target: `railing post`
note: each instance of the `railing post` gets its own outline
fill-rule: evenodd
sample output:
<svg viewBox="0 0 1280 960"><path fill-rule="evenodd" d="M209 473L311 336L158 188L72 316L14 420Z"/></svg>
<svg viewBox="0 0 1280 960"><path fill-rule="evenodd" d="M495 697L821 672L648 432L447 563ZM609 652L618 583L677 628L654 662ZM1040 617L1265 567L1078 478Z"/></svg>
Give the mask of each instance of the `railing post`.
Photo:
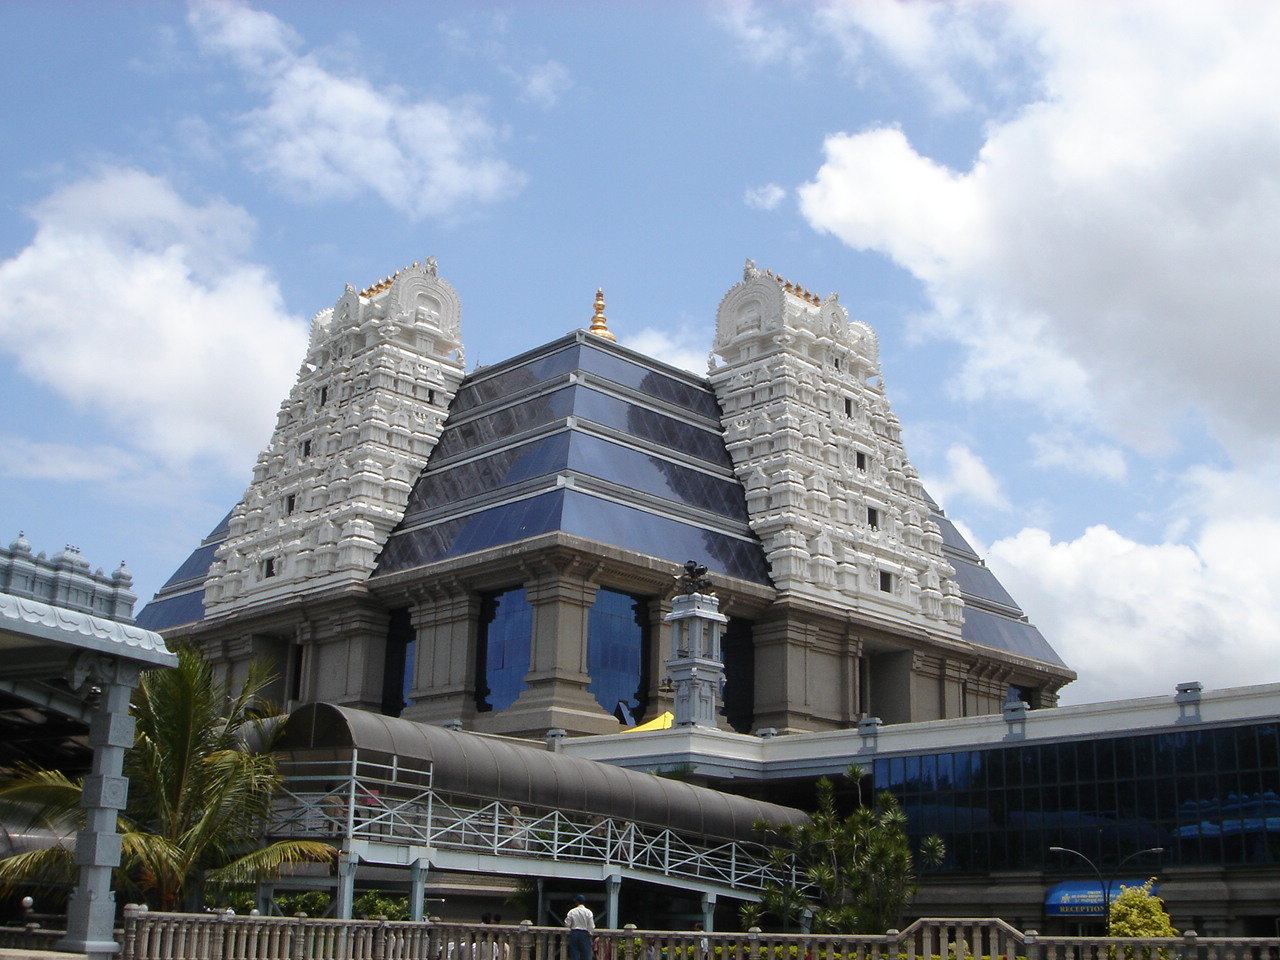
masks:
<svg viewBox="0 0 1280 960"><path fill-rule="evenodd" d="M288 928L289 944L288 951L290 960L306 960L306 932L305 921L308 915L302 911L294 915L293 921Z"/></svg>
<svg viewBox="0 0 1280 960"><path fill-rule="evenodd" d="M212 960L220 960L224 957L227 932L227 925L229 921L229 915L224 911L220 910L216 915L215 921L210 932L209 942L207 946L207 956Z"/></svg>
<svg viewBox="0 0 1280 960"><path fill-rule="evenodd" d="M626 924L623 929L622 954L623 960L635 960L636 946L636 938L635 933L637 928L635 924Z"/></svg>
<svg viewBox="0 0 1280 960"><path fill-rule="evenodd" d="M534 941L534 935L532 929L533 923L527 919L520 921L520 930L517 936L517 950L518 960L530 960Z"/></svg>
<svg viewBox="0 0 1280 960"><path fill-rule="evenodd" d="M146 910L145 906L131 903L124 906L124 942L120 960L132 960L136 956L139 914Z"/></svg>
<svg viewBox="0 0 1280 960"><path fill-rule="evenodd" d="M747 955L750 960L754 960L758 957L760 945L759 942L761 930L758 926L753 926L747 932L747 938L748 942Z"/></svg>
<svg viewBox="0 0 1280 960"><path fill-rule="evenodd" d="M372 948L372 960L384 960L386 947L387 917L382 915L375 918L378 922L378 927L375 929Z"/></svg>

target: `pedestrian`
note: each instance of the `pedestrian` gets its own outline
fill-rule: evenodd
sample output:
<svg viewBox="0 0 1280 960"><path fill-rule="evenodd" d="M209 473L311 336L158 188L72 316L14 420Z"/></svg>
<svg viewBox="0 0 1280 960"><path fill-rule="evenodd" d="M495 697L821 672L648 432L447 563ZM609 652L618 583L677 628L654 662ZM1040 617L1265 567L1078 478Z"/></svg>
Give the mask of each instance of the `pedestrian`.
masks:
<svg viewBox="0 0 1280 960"><path fill-rule="evenodd" d="M585 898L579 894L575 899L575 906L566 914L565 924L569 931L569 960L592 960L592 936L595 930L595 921L593 912L585 906Z"/></svg>

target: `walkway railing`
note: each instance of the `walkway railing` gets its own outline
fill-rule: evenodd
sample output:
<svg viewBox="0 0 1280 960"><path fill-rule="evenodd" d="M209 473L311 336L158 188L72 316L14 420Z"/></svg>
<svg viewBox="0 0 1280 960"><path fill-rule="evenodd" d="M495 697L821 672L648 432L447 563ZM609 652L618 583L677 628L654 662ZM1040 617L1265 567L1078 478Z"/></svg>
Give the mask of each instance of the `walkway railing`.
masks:
<svg viewBox="0 0 1280 960"><path fill-rule="evenodd" d="M372 845L414 847L427 851L435 867L448 867L450 853L508 859L508 869L493 869L517 875L558 876L557 863L609 864L634 876L683 879L694 885L743 891L748 900L764 886L770 870L766 847L753 841L718 840L578 811L524 807L502 800L444 794L433 790L430 767L412 767L393 757L393 763L374 762L357 755L346 761L289 762L284 766L285 782L275 804L271 834L275 837L330 837L336 843L367 841ZM361 859L377 862L376 848L361 848Z"/></svg>
<svg viewBox="0 0 1280 960"><path fill-rule="evenodd" d="M846 936L797 934L670 932L627 928L600 932L595 949L596 960L1274 960L1280 956L1280 939L1182 936L1174 938L1128 939L1040 937L1031 931L1022 933L999 919L919 920L904 929L879 936ZM155 913L127 906L121 960L568 960L565 929L530 925L483 925L375 920L351 921L294 918Z"/></svg>

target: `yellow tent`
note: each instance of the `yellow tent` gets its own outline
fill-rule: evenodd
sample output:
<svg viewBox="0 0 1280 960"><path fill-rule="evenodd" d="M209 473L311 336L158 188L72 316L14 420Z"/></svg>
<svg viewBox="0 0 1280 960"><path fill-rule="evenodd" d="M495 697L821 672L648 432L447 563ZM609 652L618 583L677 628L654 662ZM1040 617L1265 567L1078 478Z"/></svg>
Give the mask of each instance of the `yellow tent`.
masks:
<svg viewBox="0 0 1280 960"><path fill-rule="evenodd" d="M669 710L655 718L644 723L628 728L621 732L637 732L667 729L671 728L673 724L673 715Z"/></svg>

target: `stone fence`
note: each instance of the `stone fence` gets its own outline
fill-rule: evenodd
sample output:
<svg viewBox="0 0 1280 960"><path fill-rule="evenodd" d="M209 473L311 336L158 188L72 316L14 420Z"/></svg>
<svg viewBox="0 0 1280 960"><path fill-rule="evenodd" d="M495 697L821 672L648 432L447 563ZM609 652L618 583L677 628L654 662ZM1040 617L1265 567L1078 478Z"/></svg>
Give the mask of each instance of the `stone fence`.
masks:
<svg viewBox="0 0 1280 960"><path fill-rule="evenodd" d="M905 929L881 935L768 934L755 929L744 933L648 931L629 926L621 930L600 930L595 945L595 960L1280 960L1280 938L1199 937L1192 931L1176 938L1120 939L1039 936L1035 931L1021 932L999 919L918 920ZM119 960L568 960L567 936L564 928L517 925L487 925L377 920L342 920L154 912L127 906ZM9 932L35 939L9 943L0 931L0 946L53 947L53 931L12 928Z"/></svg>

